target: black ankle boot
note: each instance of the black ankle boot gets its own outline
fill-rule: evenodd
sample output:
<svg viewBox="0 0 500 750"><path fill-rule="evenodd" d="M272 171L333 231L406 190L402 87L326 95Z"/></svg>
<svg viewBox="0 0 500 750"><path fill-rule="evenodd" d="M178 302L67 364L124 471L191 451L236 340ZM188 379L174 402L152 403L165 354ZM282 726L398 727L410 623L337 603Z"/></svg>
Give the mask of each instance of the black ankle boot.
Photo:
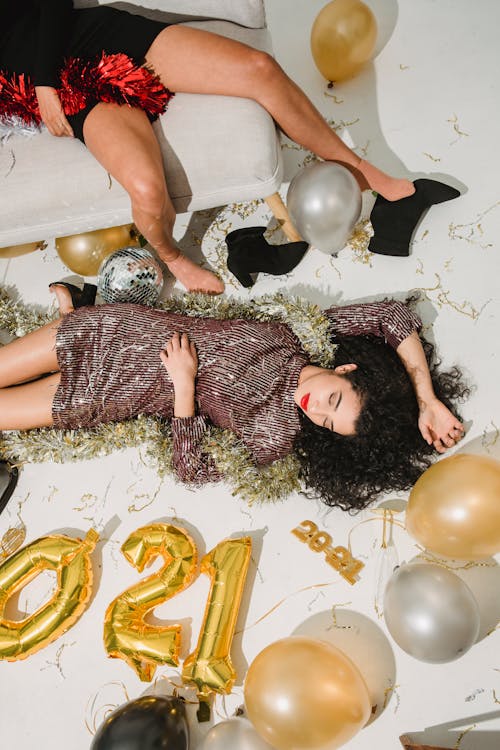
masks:
<svg viewBox="0 0 500 750"><path fill-rule="evenodd" d="M281 275L290 272L300 261L309 247L308 243L303 241L286 243L281 245L270 245L263 236L266 227L252 227L234 231L227 235L225 239L228 249L227 267L244 287L251 287L255 283L250 274L254 273L263 272L275 275Z"/></svg>
<svg viewBox="0 0 500 750"><path fill-rule="evenodd" d="M453 199L459 196L460 192L454 188L438 181L427 179L419 179L414 182L415 193L405 198L395 201L388 201L379 194L369 217L375 233L370 240L368 248L372 252L384 255L399 256L408 256L412 236L424 212L433 205Z"/></svg>

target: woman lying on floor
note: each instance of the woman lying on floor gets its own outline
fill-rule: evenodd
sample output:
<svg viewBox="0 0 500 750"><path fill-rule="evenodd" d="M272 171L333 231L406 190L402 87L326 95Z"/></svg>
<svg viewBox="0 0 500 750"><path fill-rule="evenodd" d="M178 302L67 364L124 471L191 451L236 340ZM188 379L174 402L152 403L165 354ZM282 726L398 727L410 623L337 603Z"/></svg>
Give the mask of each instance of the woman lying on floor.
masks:
<svg viewBox="0 0 500 750"><path fill-rule="evenodd" d="M419 335L420 319L402 302L388 301L329 308L325 313L337 348L334 369L317 366L308 356L288 324L237 318L197 317L130 304L102 305L77 309L0 349L0 430L22 430L50 426L66 429L88 428L150 414L171 423L174 470L180 480L198 484L223 478L202 446L209 424L232 431L259 467L295 453L304 485L328 504L360 510L382 492L408 489L432 460L433 451L441 453L454 446L464 433L463 426L450 403L465 392L458 369L446 374L429 367ZM56 286L62 312L71 309L68 289Z"/></svg>

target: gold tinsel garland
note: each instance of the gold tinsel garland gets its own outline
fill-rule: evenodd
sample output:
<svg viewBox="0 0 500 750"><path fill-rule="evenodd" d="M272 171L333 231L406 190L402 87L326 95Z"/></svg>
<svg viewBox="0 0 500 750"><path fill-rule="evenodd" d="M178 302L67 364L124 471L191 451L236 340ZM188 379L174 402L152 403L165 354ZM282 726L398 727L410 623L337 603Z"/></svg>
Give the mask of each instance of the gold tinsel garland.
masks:
<svg viewBox="0 0 500 750"><path fill-rule="evenodd" d="M3 433L0 444L0 456L17 463L52 461L58 463L79 460L86 460L106 455L116 450L145 445L148 458L161 475L173 473L172 458L172 439L169 425L158 418L141 416L124 422L105 424L93 429L63 430L44 428L25 431L11 431ZM159 307L192 316L225 319L242 318L285 322L293 331L311 360L321 366L328 367L333 364L336 345L331 342L328 319L316 305L299 298L288 298L281 294L271 295L245 303L198 294L192 294L160 303ZM234 495L242 496L248 503L280 500L292 492L300 490L298 459L291 455L260 468L256 467L249 452L232 432L211 426L204 437L203 450L214 462L217 469L231 487ZM49 314L37 312L20 302L14 301L5 290L0 289L0 328L16 336L23 335L54 319Z"/></svg>

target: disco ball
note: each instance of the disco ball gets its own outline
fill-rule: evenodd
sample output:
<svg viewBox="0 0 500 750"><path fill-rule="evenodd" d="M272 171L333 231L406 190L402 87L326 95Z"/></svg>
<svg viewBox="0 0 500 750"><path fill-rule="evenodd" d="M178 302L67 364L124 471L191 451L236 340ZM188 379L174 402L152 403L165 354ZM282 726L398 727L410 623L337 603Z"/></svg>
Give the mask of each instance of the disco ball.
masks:
<svg viewBox="0 0 500 750"><path fill-rule="evenodd" d="M148 249L137 247L124 247L105 258L98 271L98 290L105 302L110 303L124 302L148 305L154 305L158 300L163 284L163 277L161 268L157 260Z"/></svg>

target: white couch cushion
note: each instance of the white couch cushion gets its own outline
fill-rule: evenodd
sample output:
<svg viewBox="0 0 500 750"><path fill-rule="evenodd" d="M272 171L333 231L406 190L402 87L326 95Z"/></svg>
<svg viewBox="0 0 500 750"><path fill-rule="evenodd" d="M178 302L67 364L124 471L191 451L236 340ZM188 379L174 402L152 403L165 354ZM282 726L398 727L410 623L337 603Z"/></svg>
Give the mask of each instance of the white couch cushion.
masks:
<svg viewBox="0 0 500 750"><path fill-rule="evenodd" d="M125 2L116 2L116 0L74 0L75 7L88 7L100 4L111 4L115 7L134 12L134 6L138 7L142 14L150 18L180 21L192 18L198 18L227 20L251 28L261 28L265 26L265 14L263 0L129 0Z"/></svg>
<svg viewBox="0 0 500 750"><path fill-rule="evenodd" d="M204 209L233 202L265 197L275 192L281 183L281 152L274 122L264 109L250 99L192 94L177 94L172 100L165 115L154 124L163 154L168 187L175 206L179 212ZM29 139L19 136L9 138L0 148L0 247L67 235L127 223L132 220L128 196L78 140L55 138L45 131ZM270 49L270 38L266 29L249 30L227 22L193 22L188 25L224 34L262 49Z"/></svg>

